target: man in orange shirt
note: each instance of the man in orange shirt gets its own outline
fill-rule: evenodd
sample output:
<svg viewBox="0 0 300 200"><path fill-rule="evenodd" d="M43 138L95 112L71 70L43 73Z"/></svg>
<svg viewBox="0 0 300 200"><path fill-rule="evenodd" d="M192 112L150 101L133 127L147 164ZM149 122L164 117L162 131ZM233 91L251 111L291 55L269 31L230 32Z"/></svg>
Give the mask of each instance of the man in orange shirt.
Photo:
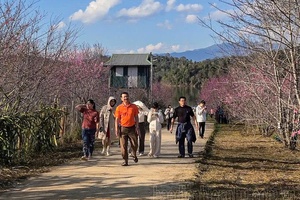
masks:
<svg viewBox="0 0 300 200"><path fill-rule="evenodd" d="M122 92L121 95L122 104L121 104L116 108L115 115L115 133L117 137L120 137L120 143L122 156L124 160L122 166L128 166L128 139L130 138L131 147L132 149L132 153L134 158L134 162L137 163L138 159L136 154L138 146L137 137L138 136L140 131L139 128L139 124L138 115L139 111L137 106L135 104L131 104L129 100L129 96L127 92Z"/></svg>

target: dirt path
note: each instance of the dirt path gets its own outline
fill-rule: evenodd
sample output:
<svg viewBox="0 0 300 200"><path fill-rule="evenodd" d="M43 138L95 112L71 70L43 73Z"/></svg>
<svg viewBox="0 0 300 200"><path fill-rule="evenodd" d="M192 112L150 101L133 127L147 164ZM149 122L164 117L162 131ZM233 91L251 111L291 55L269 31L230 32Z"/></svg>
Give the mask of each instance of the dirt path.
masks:
<svg viewBox="0 0 300 200"><path fill-rule="evenodd" d="M205 138L203 139L198 138L194 146L194 152L195 158L177 158L178 152L178 147L175 143L174 135L169 133L164 129L162 133L162 140L161 157L157 158L150 158L146 156L141 156L138 163L134 163L132 159L128 161L130 166L126 167L121 166L122 161L119 146L113 146L111 150L113 155L108 157L106 156L101 156L99 152L95 152L94 158L87 162L78 160L62 166L55 167L49 172L30 179L20 186L0 195L0 199L188 199L189 196L185 189L190 179L194 179L194 174L196 170L195 160L197 160L197 153L203 150L204 145L212 131L213 124L208 123L207 126ZM149 136L147 133L146 138L146 153L149 149Z"/></svg>

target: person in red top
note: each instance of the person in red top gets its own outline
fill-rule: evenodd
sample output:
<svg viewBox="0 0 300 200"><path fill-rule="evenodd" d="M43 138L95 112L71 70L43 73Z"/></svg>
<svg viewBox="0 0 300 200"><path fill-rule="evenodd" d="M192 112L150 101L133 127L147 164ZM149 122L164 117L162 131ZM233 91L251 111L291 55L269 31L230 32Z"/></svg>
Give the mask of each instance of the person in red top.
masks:
<svg viewBox="0 0 300 200"><path fill-rule="evenodd" d="M95 102L91 99L89 99L86 104L80 104L75 107L79 112L83 113L82 132L83 146L83 150L84 156L81 157L82 160L86 160L90 159L93 153L94 147L95 136L97 125L99 122L99 114L95 109Z"/></svg>
<svg viewBox="0 0 300 200"><path fill-rule="evenodd" d="M120 145L121 149L122 157L124 160L122 166L128 166L128 140L130 137L131 149L132 147L132 152L131 152L134 158L134 162L137 163L138 159L136 154L138 146L137 137L139 134L139 124L138 115L139 111L137 106L135 104L131 104L129 100L129 96L127 92L122 92L121 95L122 104L121 104L116 108L115 115L115 133L117 137L120 137Z"/></svg>

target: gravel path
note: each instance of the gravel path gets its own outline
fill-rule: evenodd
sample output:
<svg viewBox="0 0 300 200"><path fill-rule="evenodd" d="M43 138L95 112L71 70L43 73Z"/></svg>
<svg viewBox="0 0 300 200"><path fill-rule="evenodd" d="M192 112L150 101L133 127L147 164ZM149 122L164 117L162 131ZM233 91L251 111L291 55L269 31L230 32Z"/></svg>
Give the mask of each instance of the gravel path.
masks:
<svg viewBox="0 0 300 200"><path fill-rule="evenodd" d="M186 158L177 158L178 152L178 147L175 143L175 136L164 129L162 132L162 141L161 156L158 158L150 158L147 156L139 156L139 163L134 163L132 159L129 162L129 166L125 167L121 166L122 161L120 151L117 145L113 146L111 149L112 156L102 156L99 152L95 152L93 159L86 161L77 160L65 165L52 168L50 172L44 173L37 177L34 177L26 181L21 185L11 190L0 195L0 199L97 199L188 199L189 195L185 190L191 180L195 179L197 154L202 151L205 144L212 131L213 124L207 122L206 134L204 139L198 138L194 146L194 158L189 158L186 154ZM146 153L149 149L149 133L146 136Z"/></svg>

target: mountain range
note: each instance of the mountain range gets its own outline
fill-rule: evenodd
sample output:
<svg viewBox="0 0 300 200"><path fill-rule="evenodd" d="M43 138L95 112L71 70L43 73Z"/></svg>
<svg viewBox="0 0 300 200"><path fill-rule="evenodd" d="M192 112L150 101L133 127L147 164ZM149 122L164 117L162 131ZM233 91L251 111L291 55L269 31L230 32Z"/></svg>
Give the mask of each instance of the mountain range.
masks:
<svg viewBox="0 0 300 200"><path fill-rule="evenodd" d="M189 60L198 61L196 62L202 61L208 59L218 58L226 56L226 54L223 50L225 49L230 51L225 51L230 53L231 45L224 43L221 44L215 44L205 48L198 49L181 52L168 53L171 55L169 56L181 58L179 57L184 57ZM229 54L227 52L227 54L228 56Z"/></svg>

